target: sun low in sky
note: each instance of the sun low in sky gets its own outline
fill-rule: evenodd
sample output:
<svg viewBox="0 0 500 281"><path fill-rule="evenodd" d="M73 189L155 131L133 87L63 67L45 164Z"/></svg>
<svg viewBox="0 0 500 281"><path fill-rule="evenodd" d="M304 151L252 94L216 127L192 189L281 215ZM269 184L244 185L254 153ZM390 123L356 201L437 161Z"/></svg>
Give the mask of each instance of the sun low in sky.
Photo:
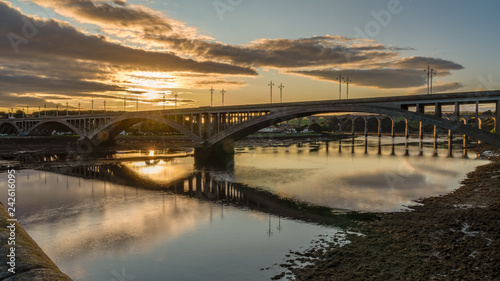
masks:
<svg viewBox="0 0 500 281"><path fill-rule="evenodd" d="M415 94L425 94L427 89L427 65L434 69L433 92L470 91L500 88L499 55L500 38L496 29L500 24L498 0L475 3L467 1L395 0L360 1L238 0L180 0L176 1L128 0L30 0L8 1L0 0L0 110L45 107L54 107L90 108L92 99L96 110L103 106L106 100L108 110L122 110L124 98L128 108L143 110L173 108L177 99L178 107L210 106L210 88L214 88L214 107L221 104L221 89L226 90L225 105L270 102L270 80L275 84L273 102L279 102L279 84L283 85L283 102L339 99L339 74L344 78L341 86L342 98L346 98L347 86L345 82L349 78L349 98Z"/></svg>

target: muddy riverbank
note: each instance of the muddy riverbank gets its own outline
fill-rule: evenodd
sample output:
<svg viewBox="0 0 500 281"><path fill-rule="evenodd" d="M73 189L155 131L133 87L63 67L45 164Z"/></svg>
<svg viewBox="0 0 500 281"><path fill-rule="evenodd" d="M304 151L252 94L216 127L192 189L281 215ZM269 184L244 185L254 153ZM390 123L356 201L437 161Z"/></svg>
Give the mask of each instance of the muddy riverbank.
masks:
<svg viewBox="0 0 500 281"><path fill-rule="evenodd" d="M377 214L377 219L369 222L360 222L350 230L361 234L346 234L351 243L341 247L333 241L321 246L313 247L302 253L293 253L288 264L282 265L287 269L277 279L294 274L296 280L500 280L500 272L498 268L500 264L500 157L492 153L485 153L490 156L491 163L477 167L475 171L470 172L460 188L449 194L417 200L419 205L412 206L411 211ZM474 148L480 152L495 148L482 146ZM313 262L309 265L301 268L296 265L305 262Z"/></svg>

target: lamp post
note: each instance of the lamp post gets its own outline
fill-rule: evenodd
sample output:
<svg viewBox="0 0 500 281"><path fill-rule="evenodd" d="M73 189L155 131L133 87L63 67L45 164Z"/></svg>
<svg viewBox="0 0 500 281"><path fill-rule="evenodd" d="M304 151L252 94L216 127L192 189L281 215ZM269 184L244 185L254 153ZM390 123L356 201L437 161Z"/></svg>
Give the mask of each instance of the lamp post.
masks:
<svg viewBox="0 0 500 281"><path fill-rule="evenodd" d="M70 115L69 114L68 109L69 111L69 104L70 103L66 102L66 116Z"/></svg>
<svg viewBox="0 0 500 281"><path fill-rule="evenodd" d="M106 100L103 101L104 109L104 113L106 113Z"/></svg>
<svg viewBox="0 0 500 281"><path fill-rule="evenodd" d="M424 70L425 73L426 71L427 79L427 94L432 94L432 83L433 75L434 75L438 74L434 71L435 70L430 68L430 66L429 64L427 70Z"/></svg>
<svg viewBox="0 0 500 281"><path fill-rule="evenodd" d="M430 94L432 94L433 76L434 75L438 74L432 69L431 68L430 77Z"/></svg>
<svg viewBox="0 0 500 281"><path fill-rule="evenodd" d="M41 117L41 113L40 106L38 106L38 117L40 118Z"/></svg>
<svg viewBox="0 0 500 281"><path fill-rule="evenodd" d="M29 115L29 106L27 106L26 117L30 116Z"/></svg>
<svg viewBox="0 0 500 281"><path fill-rule="evenodd" d="M280 90L280 103L282 103L282 91L284 87L281 82L279 87L278 87Z"/></svg>
<svg viewBox="0 0 500 281"><path fill-rule="evenodd" d="M224 106L224 95L226 92L223 88L221 92L222 96L222 106Z"/></svg>
<svg viewBox="0 0 500 281"><path fill-rule="evenodd" d="M345 80L346 82L347 89L346 94L346 99L350 98L349 97L349 83L352 82L349 78L349 76L347 76Z"/></svg>
<svg viewBox="0 0 500 281"><path fill-rule="evenodd" d="M124 112L126 112L126 95L124 95Z"/></svg>
<svg viewBox="0 0 500 281"><path fill-rule="evenodd" d="M175 109L177 109L177 104L178 94L176 93L174 93L175 105Z"/></svg>
<svg viewBox="0 0 500 281"><path fill-rule="evenodd" d="M344 78L340 73L338 77L339 78L335 78L339 81L339 100L341 100L341 84L343 78Z"/></svg>
<svg viewBox="0 0 500 281"><path fill-rule="evenodd" d="M46 103L45 105L44 103L44 115L46 118L47 114Z"/></svg>
<svg viewBox="0 0 500 281"><path fill-rule="evenodd" d="M166 93L163 93L163 110L165 110L165 97Z"/></svg>
<svg viewBox="0 0 500 281"><path fill-rule="evenodd" d="M56 116L58 116L58 103L56 106Z"/></svg>
<svg viewBox="0 0 500 281"><path fill-rule="evenodd" d="M78 106L78 115L81 115L81 105L79 101Z"/></svg>
<svg viewBox="0 0 500 281"><path fill-rule="evenodd" d="M94 114L94 108L93 107L94 101L92 98L91 103L91 114Z"/></svg>
<svg viewBox="0 0 500 281"><path fill-rule="evenodd" d="M215 91L212 86L210 90L209 90L211 93L211 106L213 106L213 92Z"/></svg>
<svg viewBox="0 0 500 281"><path fill-rule="evenodd" d="M138 111L138 104L139 106L138 101L138 97L136 97L136 111Z"/></svg>
<svg viewBox="0 0 500 281"><path fill-rule="evenodd" d="M274 83L272 81L272 79L268 85L270 88L270 102L272 105L272 88L274 85Z"/></svg>

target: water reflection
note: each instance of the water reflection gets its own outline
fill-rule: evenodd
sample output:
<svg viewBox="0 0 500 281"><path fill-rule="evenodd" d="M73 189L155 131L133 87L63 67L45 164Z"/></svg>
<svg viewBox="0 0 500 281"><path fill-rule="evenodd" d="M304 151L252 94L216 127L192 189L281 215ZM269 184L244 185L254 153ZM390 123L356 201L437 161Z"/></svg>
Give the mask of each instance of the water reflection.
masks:
<svg viewBox="0 0 500 281"><path fill-rule="evenodd" d="M112 280L112 270L119 272L124 268L128 274L140 280L267 280L274 274L259 270L282 260L288 250L307 245L317 235L337 232L336 227L317 224L339 225L354 218L333 214L330 208L366 211L393 211L412 204L416 198L446 193L456 188L467 172L485 161L450 157L461 153L458 149L446 146L446 141L379 138L370 137L329 142L301 142L288 146L237 146L234 169L216 171L196 168L192 157L164 157L155 153L154 158L149 155L101 156L98 161L67 161L68 154L41 154L16 156L16 162L36 169L19 171L18 212L21 223L56 263L75 280ZM6 190L1 190L0 201L5 202ZM2 173L0 180L5 180L6 174Z"/></svg>

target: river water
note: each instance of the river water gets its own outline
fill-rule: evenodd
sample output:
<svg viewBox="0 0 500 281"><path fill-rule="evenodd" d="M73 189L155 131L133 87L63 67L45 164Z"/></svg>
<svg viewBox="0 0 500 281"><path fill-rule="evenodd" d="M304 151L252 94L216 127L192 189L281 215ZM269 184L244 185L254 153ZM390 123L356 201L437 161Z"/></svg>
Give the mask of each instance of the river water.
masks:
<svg viewBox="0 0 500 281"><path fill-rule="evenodd" d="M463 159L461 147L453 150L453 158L445 146L438 146L436 151L429 139L420 144L415 140L405 145L405 138L370 138L365 142L364 138L339 142L306 142L277 146L237 146L234 169L218 172L195 168L192 156L144 161L142 153L122 153L117 155L127 159L123 162L99 161L95 164L51 166L37 170L18 170L16 205L18 219L28 232L65 273L75 280L99 280L112 281L135 280L268 280L281 271L279 265L285 263L289 252L305 250L312 242L342 231L342 225L336 223L335 217L349 210L365 212L383 212L403 210L418 198L447 193L457 188L467 172L486 162L470 154ZM5 185L1 185L0 201L5 202L7 193ZM0 181L7 182L7 173L1 173Z"/></svg>

